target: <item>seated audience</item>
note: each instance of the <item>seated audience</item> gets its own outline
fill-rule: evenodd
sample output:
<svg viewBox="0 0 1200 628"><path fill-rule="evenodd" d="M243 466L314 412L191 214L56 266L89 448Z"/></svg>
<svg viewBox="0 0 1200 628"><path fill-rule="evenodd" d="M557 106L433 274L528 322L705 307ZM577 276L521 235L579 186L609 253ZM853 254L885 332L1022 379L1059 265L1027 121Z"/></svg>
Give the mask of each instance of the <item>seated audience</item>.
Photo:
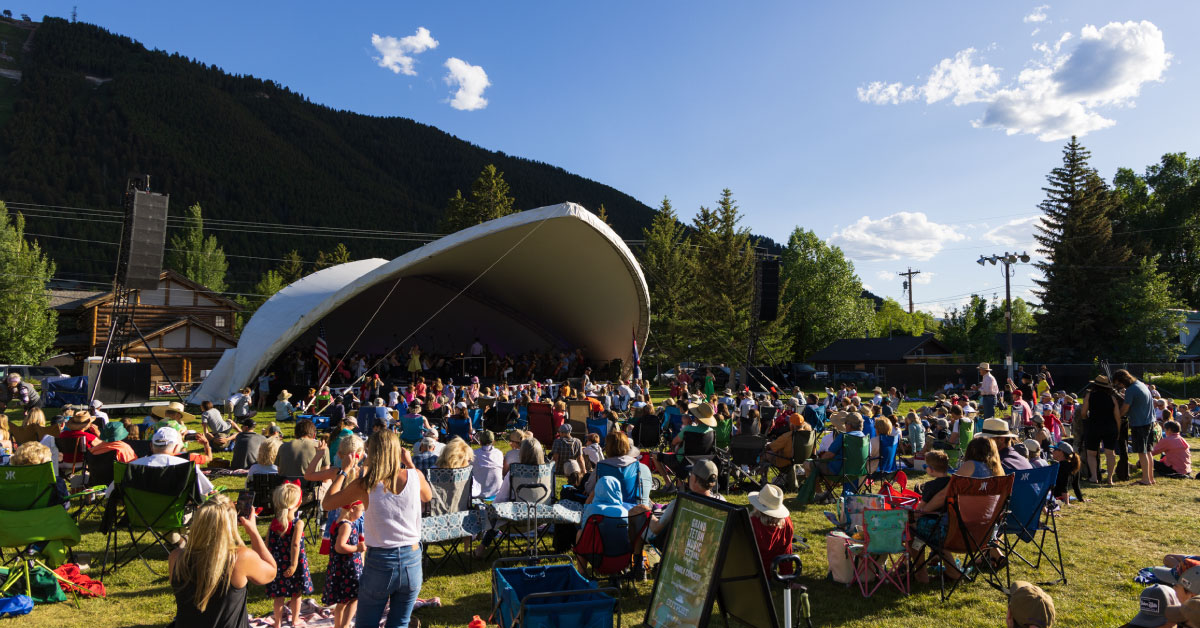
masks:
<svg viewBox="0 0 1200 628"><path fill-rule="evenodd" d="M1191 454L1189 444L1182 438L1180 424L1173 420L1169 420L1163 426L1164 436L1152 448L1152 455L1162 455L1160 459L1154 461L1155 475L1174 476L1181 476L1186 477L1191 475Z"/></svg>
<svg viewBox="0 0 1200 628"><path fill-rule="evenodd" d="M494 497L499 488L503 476L504 456L494 445L495 434L490 430L482 430L476 435L481 446L475 453L472 475L475 487L479 490L479 497L486 499Z"/></svg>
<svg viewBox="0 0 1200 628"><path fill-rule="evenodd" d="M109 421L101 431L100 442L94 445L91 450L92 455L100 455L112 451L116 451L116 461L128 463L137 457L131 446L124 441L129 435L126 427L121 421Z"/></svg>
<svg viewBox="0 0 1200 628"><path fill-rule="evenodd" d="M748 499L753 509L751 513L751 525L764 571L771 574L771 564L777 556L791 553L794 533L793 526L788 509L783 505L784 495L783 490L772 484L766 484L760 492L749 492Z"/></svg>
<svg viewBox="0 0 1200 628"><path fill-rule="evenodd" d="M301 420L294 425L294 440L285 442L281 446L276 459L276 464L280 474L286 477L299 477L303 475L313 459L319 455L321 459L318 468L329 467L328 451L324 448L318 453L315 425L309 420Z"/></svg>
<svg viewBox="0 0 1200 628"><path fill-rule="evenodd" d="M134 465L141 465L153 467L161 467L192 463L194 461L178 456L186 451L181 433L173 427L165 426L156 431L151 439L152 449L152 455L136 459L129 464ZM206 495L214 490L210 480L197 469L196 474L196 480L200 494ZM207 451L208 443L204 442ZM202 436L197 440L203 440Z"/></svg>
<svg viewBox="0 0 1200 628"><path fill-rule="evenodd" d="M251 418L241 419L239 433L232 440L232 456L230 469L248 469L256 463L259 450L266 440L265 436L255 432L256 424L255 420Z"/></svg>
<svg viewBox="0 0 1200 628"><path fill-rule="evenodd" d="M275 463L280 448L282 444L282 440L278 438L268 438L263 440L258 450L255 462L249 467L245 486L249 487L253 477L261 474L266 475L278 473L278 468Z"/></svg>
<svg viewBox="0 0 1200 628"><path fill-rule="evenodd" d="M1018 580L1014 582L1009 592L1008 609L1006 620L1006 628L1051 628L1055 619L1055 609L1053 601L1047 593L1039 587L1028 582Z"/></svg>
<svg viewBox="0 0 1200 628"><path fill-rule="evenodd" d="M1139 597L1139 612L1127 623L1120 628L1154 628L1166 626L1168 621L1166 614L1168 608L1179 606L1179 601L1172 587L1162 584L1155 584L1143 589Z"/></svg>

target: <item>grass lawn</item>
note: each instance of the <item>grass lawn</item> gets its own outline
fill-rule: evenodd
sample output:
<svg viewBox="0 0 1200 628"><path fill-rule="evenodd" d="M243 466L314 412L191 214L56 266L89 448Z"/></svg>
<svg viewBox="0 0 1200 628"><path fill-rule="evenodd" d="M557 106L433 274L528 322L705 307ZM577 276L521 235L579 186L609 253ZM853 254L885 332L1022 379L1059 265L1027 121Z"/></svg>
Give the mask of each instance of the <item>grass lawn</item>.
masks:
<svg viewBox="0 0 1200 628"><path fill-rule="evenodd" d="M1157 564L1167 552L1199 553L1194 530L1200 508L1195 481L1161 480L1156 487L1141 487L1126 483L1110 488L1084 485L1089 503L1071 505L1058 521L1070 584L1046 588L1055 601L1061 626L1117 626L1135 615L1140 587L1131 580L1139 568ZM905 597L883 589L872 598L864 600L857 591L827 580L823 537L830 527L818 505L792 511L796 532L808 538L814 549L801 555L810 590L815 626L906 627L919 624L952 627L1004 625L1005 597L981 582L961 588L947 605L941 604L936 586L917 585L915 594ZM163 626L174 616L174 600L165 578L154 576L136 561L107 578L108 598L83 600L79 609L72 602L37 607L32 614L6 622L13 627L93 628L115 626ZM424 584L421 597L440 596L444 607L417 611L423 626L465 626L475 614L486 618L490 611L490 565L474 561L467 572L450 565ZM639 625L652 587L648 582L623 595L623 625ZM81 525L85 536L76 551L97 555L103 550L103 537L97 530L97 515ZM320 598L326 560L310 547L309 558L315 589L314 598ZM250 587L250 613L260 615L271 612L271 601L263 596L263 587ZM1036 581L1050 579L1048 568L1037 574L1014 566L1014 577ZM218 487L239 488L243 480L226 478L215 481ZM166 557L155 552L154 568L165 575ZM730 502L746 504L745 495L731 495Z"/></svg>

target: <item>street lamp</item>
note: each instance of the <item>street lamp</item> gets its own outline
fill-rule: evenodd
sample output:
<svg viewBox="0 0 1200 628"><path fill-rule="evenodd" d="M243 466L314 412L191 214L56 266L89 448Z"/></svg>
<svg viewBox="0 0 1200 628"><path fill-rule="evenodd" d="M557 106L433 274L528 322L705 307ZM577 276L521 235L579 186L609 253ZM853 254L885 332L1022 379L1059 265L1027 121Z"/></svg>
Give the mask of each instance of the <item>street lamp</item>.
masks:
<svg viewBox="0 0 1200 628"><path fill-rule="evenodd" d="M1006 313L1005 311L1007 340L1006 367L1008 378L1012 379L1014 375L1013 345L1012 334L1011 293L1010 279L1012 275L1011 265L1019 263L1026 263L1030 262L1030 256L1024 252L1019 254L1006 252L1001 255L981 256L976 262L982 266L988 261L993 265L1002 262L1005 280L1006 296Z"/></svg>

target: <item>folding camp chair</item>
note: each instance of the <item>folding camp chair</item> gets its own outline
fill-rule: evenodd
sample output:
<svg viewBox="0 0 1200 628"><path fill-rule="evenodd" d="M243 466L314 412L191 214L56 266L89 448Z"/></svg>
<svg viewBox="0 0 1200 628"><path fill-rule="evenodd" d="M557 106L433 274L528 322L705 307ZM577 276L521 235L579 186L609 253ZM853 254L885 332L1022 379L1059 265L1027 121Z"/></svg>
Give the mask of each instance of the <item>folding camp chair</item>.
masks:
<svg viewBox="0 0 1200 628"><path fill-rule="evenodd" d="M886 582L896 587L899 592L906 595L911 591L910 573L908 567L909 544L911 537L909 527L909 512L903 509L895 510L868 509L864 513L863 540L861 544L851 545L851 550L858 554L853 577L865 597L870 597Z"/></svg>
<svg viewBox="0 0 1200 628"><path fill-rule="evenodd" d="M529 420L529 408L525 405L519 405L517 408L517 418L514 426L519 429L524 429L528 426Z"/></svg>
<svg viewBox="0 0 1200 628"><path fill-rule="evenodd" d="M609 424L608 419L602 415L595 417L589 417L587 421L587 431L589 434L594 433L599 435L601 443L605 442L608 432Z"/></svg>
<svg viewBox="0 0 1200 628"><path fill-rule="evenodd" d="M452 559L465 569L467 563L459 550L462 542L481 532L477 510L472 509L472 467L468 466L454 469L433 468L425 472L433 494L429 504L430 514L422 519L422 547L425 558L431 563L426 573L430 576ZM435 558L429 551L434 544L442 549L441 555Z"/></svg>
<svg viewBox="0 0 1200 628"><path fill-rule="evenodd" d="M838 482L842 482L844 492L853 493L859 493L869 475L870 439L865 436L844 434L840 435L842 440L838 458L841 462L840 473L836 475L821 475L820 479L828 492L832 493Z"/></svg>
<svg viewBox="0 0 1200 628"><path fill-rule="evenodd" d="M313 482L298 476L284 478L293 483L299 482L302 493L301 503L297 509L297 514L305 523L304 530L306 544L320 544L327 518L321 505L321 501L326 487L323 482Z"/></svg>
<svg viewBox="0 0 1200 628"><path fill-rule="evenodd" d="M889 483L899 470L898 451L900 440L900 436L894 433L889 436L879 436L880 447L879 456L871 460L872 471L870 477L870 482L879 481Z"/></svg>
<svg viewBox="0 0 1200 628"><path fill-rule="evenodd" d="M701 432L683 432L682 437L682 452L685 464L679 467L675 472L675 481L686 483L689 474L692 467L701 460L712 460L715 454L715 433L712 429Z"/></svg>
<svg viewBox="0 0 1200 628"><path fill-rule="evenodd" d="M1044 467L1016 471L1009 504L1009 512L1004 522L1003 528L1005 553L1011 561L1015 557L1037 571L1044 557L1057 576L1056 580L1042 584L1067 584L1055 518L1046 508L1058 471L1058 462ZM1033 563L1018 551L1018 543L1029 543L1038 551ZM1046 543L1048 533L1054 537L1054 554L1052 557Z"/></svg>
<svg viewBox="0 0 1200 628"><path fill-rule="evenodd" d="M534 437L547 449L551 449L557 428L550 404L546 403L530 403L528 407L528 426Z"/></svg>
<svg viewBox="0 0 1200 628"><path fill-rule="evenodd" d="M948 525L945 538L939 543L930 543L929 548L942 554L964 554L962 576L946 587L946 567L941 568L940 579L941 600L947 600L962 582L974 582L981 575L988 584L1001 591L1007 591L1007 561L1005 561L1006 577L1001 579L988 555L991 549L1002 549L994 536L1006 515L1015 476L1008 475L988 478L951 477L946 500ZM976 571L974 565L980 565L982 570Z"/></svg>
<svg viewBox="0 0 1200 628"><path fill-rule="evenodd" d="M65 437L59 436L54 439L55 445L59 452L60 457L58 475L69 480L76 473L86 473L85 453L88 451L86 438L71 436Z"/></svg>
<svg viewBox="0 0 1200 628"><path fill-rule="evenodd" d="M714 429L715 438L714 443L715 446L722 449L728 449L730 445L734 420L731 418L728 419L717 419L717 425Z"/></svg>
<svg viewBox="0 0 1200 628"><path fill-rule="evenodd" d="M632 464L620 467L601 461L596 467L595 472L597 478L610 477L616 478L621 485L622 495L622 501L627 508L638 505L643 497L641 484L639 480L640 463L636 462Z"/></svg>
<svg viewBox="0 0 1200 628"><path fill-rule="evenodd" d="M483 430L483 420L484 408L475 408L468 411L472 427L476 430Z"/></svg>
<svg viewBox="0 0 1200 628"><path fill-rule="evenodd" d="M471 443L471 433L470 435L471 424L470 419L465 419L454 417L448 418L448 433L450 437L460 437L464 442Z"/></svg>
<svg viewBox="0 0 1200 628"><path fill-rule="evenodd" d="M142 458L153 454L152 444L149 440L133 439L126 439L124 442L129 445L134 453L136 458Z"/></svg>
<svg viewBox="0 0 1200 628"><path fill-rule="evenodd" d="M203 502L196 480L197 468L190 463L158 467L117 462L114 466L113 492L109 497L101 529L106 532L106 545L101 560L101 578L138 558L154 575L160 575L150 565L145 555L153 545L158 545L167 554L171 549L165 537L173 532L180 533L185 527L189 507ZM128 534L131 545L122 552L118 547L118 537L123 527ZM111 549L113 556L112 564L107 561ZM148 535L153 542L142 543Z"/></svg>
<svg viewBox="0 0 1200 628"><path fill-rule="evenodd" d="M659 449L662 443L663 431L659 421L654 415L648 415L640 418L635 422L632 434L634 444L641 450L652 450Z"/></svg>
<svg viewBox="0 0 1200 628"><path fill-rule="evenodd" d="M769 451L763 451L763 457L766 462L771 463L768 468L774 470L775 474L771 481L777 481L781 475L794 473L796 465L802 465L811 458L818 444L819 433L809 430L794 430L790 432L792 439L792 456L789 465L781 467L773 462L780 457Z"/></svg>
<svg viewBox="0 0 1200 628"><path fill-rule="evenodd" d="M578 400L567 401L567 419L572 428L572 435L578 438L585 438L587 431L587 421L591 414L591 406L589 402Z"/></svg>
<svg viewBox="0 0 1200 628"><path fill-rule="evenodd" d="M666 406L663 412L663 418L661 428L666 434L668 439L672 439L682 430L682 413L678 406Z"/></svg>
<svg viewBox="0 0 1200 628"><path fill-rule="evenodd" d="M538 546L543 540L546 530L540 519L551 519L549 508L553 505L554 495L554 462L549 462L542 465L512 464L509 468L509 510L503 519L506 524L501 531L501 540L494 545L493 553L498 552L502 543L521 553L536 554Z"/></svg>
<svg viewBox="0 0 1200 628"><path fill-rule="evenodd" d="M579 538L572 549L573 553L586 565L589 577L594 580L604 577L610 579L610 583L618 587L624 574L633 567L635 540L642 537L649 522L648 512L630 517L613 517L596 514L589 517L584 524Z"/></svg>
<svg viewBox="0 0 1200 628"><path fill-rule="evenodd" d="M767 442L765 437L754 435L736 435L731 437L729 450L730 472L730 488L734 490L740 490L742 483L747 482L753 484L755 490L759 487L760 483L757 475L763 460Z"/></svg>
<svg viewBox="0 0 1200 628"><path fill-rule="evenodd" d="M15 548L17 552L6 580L0 590L0 594L7 593L14 585L23 584L23 588L13 591L30 597L32 572L39 567L53 574L41 558L60 559L66 554L65 547L77 545L81 536L77 524L60 504L56 488L55 463L48 462L40 465L20 467L7 466L0 470L0 548ZM63 580L55 574L56 579Z"/></svg>
<svg viewBox="0 0 1200 628"><path fill-rule="evenodd" d="M403 442L409 445L414 445L424 437L424 419L420 416L402 417L399 419L400 431L400 437Z"/></svg>
<svg viewBox="0 0 1200 628"><path fill-rule="evenodd" d="M264 474L260 473L249 477L249 488L254 491L254 501L253 506L257 509L262 509L258 516L264 520L274 516L274 508L272 498L273 491L284 482L285 477L277 473Z"/></svg>
<svg viewBox="0 0 1200 628"><path fill-rule="evenodd" d="M104 503L102 488L112 484L114 477L114 467L117 461L117 451L109 451L98 455L89 452L85 453L87 473L84 486L90 489L97 489L95 497L100 498L93 502L86 512L82 512L88 504L81 504L76 508L74 517L78 520L84 519Z"/></svg>

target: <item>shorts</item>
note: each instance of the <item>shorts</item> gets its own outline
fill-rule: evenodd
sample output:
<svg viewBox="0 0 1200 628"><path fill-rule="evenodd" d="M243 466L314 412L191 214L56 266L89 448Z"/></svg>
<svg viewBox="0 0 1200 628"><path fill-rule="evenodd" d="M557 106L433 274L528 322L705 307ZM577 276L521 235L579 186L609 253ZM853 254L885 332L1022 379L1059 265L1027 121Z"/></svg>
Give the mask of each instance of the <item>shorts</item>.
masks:
<svg viewBox="0 0 1200 628"><path fill-rule="evenodd" d="M1130 441L1132 453L1150 453L1152 448L1151 439L1153 432L1153 428L1150 424L1145 426L1130 426Z"/></svg>
<svg viewBox="0 0 1200 628"><path fill-rule="evenodd" d="M921 515L915 522L913 534L927 543L936 547L940 547L946 536L948 529L948 515L944 513L942 514L929 514Z"/></svg>
<svg viewBox="0 0 1200 628"><path fill-rule="evenodd" d="M819 460L815 462L815 467L820 475L829 476L833 476L840 475L840 473L831 469L831 460Z"/></svg>
<svg viewBox="0 0 1200 628"><path fill-rule="evenodd" d="M1116 451L1118 440L1118 433L1114 426L1105 431L1098 430L1093 426L1089 425L1085 433L1085 447L1087 451L1098 451L1101 445L1108 451Z"/></svg>

